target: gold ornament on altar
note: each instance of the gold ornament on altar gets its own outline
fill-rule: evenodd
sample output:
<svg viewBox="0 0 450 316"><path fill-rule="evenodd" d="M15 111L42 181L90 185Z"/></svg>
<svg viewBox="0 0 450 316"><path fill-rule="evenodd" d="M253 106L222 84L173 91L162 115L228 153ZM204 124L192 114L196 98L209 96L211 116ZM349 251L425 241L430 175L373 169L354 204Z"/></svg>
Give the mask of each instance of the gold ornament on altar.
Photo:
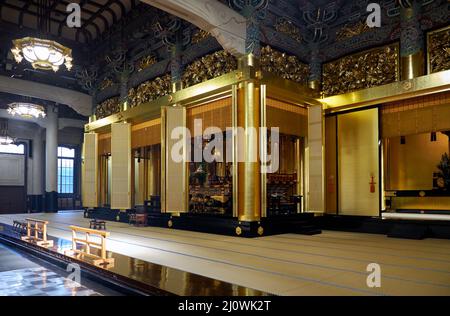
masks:
<svg viewBox="0 0 450 316"><path fill-rule="evenodd" d="M115 113L121 112L120 111L120 106L119 97L113 97L108 99L97 105L95 112L96 118L99 119L106 117Z"/></svg>
<svg viewBox="0 0 450 316"><path fill-rule="evenodd" d="M327 63L323 65L323 92L325 96L337 95L358 90L391 83L399 80L399 51L398 44L394 44L382 47L343 57L337 60Z"/></svg>
<svg viewBox="0 0 450 316"><path fill-rule="evenodd" d="M308 79L309 71L309 66L299 61L299 59L295 56L280 52L276 50L269 46L266 46L261 48L260 66L263 71L275 74L276 75L285 79L294 81L300 83L306 83Z"/></svg>
<svg viewBox="0 0 450 316"><path fill-rule="evenodd" d="M146 56L140 59L137 64L137 68L139 72L155 64L157 61L156 57L152 55L148 55L150 56Z"/></svg>
<svg viewBox="0 0 450 316"><path fill-rule="evenodd" d="M130 89L128 93L128 101L130 107L134 107L147 102L157 99L170 93L171 83L171 78L169 74L167 74L145 82L141 84L135 88Z"/></svg>
<svg viewBox="0 0 450 316"><path fill-rule="evenodd" d="M207 55L196 60L187 66L182 76L183 87L185 88L214 78L225 74L237 69L237 61L235 57L229 53L223 50Z"/></svg>
<svg viewBox="0 0 450 316"><path fill-rule="evenodd" d="M360 35L370 30L370 29L365 21L360 21L353 25L346 25L336 32L336 39L338 42L347 39Z"/></svg>
<svg viewBox="0 0 450 316"><path fill-rule="evenodd" d="M433 32L428 35L428 41L429 63L429 72L432 73L438 72L450 69L450 27L446 27L445 29L439 30Z"/></svg>

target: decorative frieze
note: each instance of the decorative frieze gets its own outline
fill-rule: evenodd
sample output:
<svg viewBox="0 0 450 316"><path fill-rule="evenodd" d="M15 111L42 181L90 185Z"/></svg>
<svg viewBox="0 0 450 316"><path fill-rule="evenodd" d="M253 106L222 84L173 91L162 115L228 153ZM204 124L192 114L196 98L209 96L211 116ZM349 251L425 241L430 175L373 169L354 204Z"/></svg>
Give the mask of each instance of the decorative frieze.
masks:
<svg viewBox="0 0 450 316"><path fill-rule="evenodd" d="M309 72L309 66L299 61L299 59L295 56L280 52L276 50L269 46L266 46L261 49L261 54L260 65L262 70L268 72L272 73L276 75L285 79L294 81L300 83L307 83Z"/></svg>
<svg viewBox="0 0 450 316"><path fill-rule="evenodd" d="M450 27L446 27L446 28L432 32L428 36L428 43L429 73L433 73L450 69Z"/></svg>
<svg viewBox="0 0 450 316"><path fill-rule="evenodd" d="M353 91L391 83L399 80L399 49L398 44L392 44L387 46L382 47L347 56L341 58L323 65L323 92L325 96L341 94Z"/></svg>
<svg viewBox="0 0 450 316"><path fill-rule="evenodd" d="M183 87L185 88L214 78L230 72L237 69L237 61L235 57L231 54L223 50L207 55L196 60L190 64L185 67L185 70L182 76Z"/></svg>
<svg viewBox="0 0 450 316"><path fill-rule="evenodd" d="M120 112L120 104L119 97L112 97L102 102L96 106L95 113L97 119L100 119L116 113Z"/></svg>
<svg viewBox="0 0 450 316"><path fill-rule="evenodd" d="M128 93L128 97L129 107L134 107L147 102L157 99L170 93L171 82L171 78L169 74L164 75L142 83L135 88L130 89Z"/></svg>

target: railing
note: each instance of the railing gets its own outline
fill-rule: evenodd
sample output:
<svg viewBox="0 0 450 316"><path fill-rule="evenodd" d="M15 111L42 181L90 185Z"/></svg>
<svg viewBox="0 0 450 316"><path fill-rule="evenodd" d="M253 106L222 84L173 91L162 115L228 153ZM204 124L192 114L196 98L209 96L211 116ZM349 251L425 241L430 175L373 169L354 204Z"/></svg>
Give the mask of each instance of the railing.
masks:
<svg viewBox="0 0 450 316"><path fill-rule="evenodd" d="M53 240L47 240L47 227L48 221L28 218L26 218L26 236L21 237L22 240L32 243L36 244L43 247L53 247Z"/></svg>
<svg viewBox="0 0 450 316"><path fill-rule="evenodd" d="M72 249L65 252L66 255L72 255L79 259L84 260L89 259L94 265L101 266L106 266L111 267L114 263L114 258L107 258L106 251L106 239L110 234L109 232L98 230L75 226L68 226L72 231ZM100 238L100 242L94 241L90 237L95 237ZM96 249L99 254L95 254L91 252L92 248ZM84 238L78 236L77 233L84 233ZM82 249L77 249L78 244L82 245Z"/></svg>

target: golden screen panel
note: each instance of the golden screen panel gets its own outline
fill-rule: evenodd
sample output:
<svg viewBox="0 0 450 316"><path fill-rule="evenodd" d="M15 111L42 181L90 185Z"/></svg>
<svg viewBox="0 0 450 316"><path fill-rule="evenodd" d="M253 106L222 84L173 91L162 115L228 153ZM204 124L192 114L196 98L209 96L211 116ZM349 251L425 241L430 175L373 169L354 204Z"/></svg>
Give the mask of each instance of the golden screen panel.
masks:
<svg viewBox="0 0 450 316"><path fill-rule="evenodd" d="M378 136L378 109L376 108L338 115L338 168L339 186L338 191L339 211L339 215L379 216L379 203L380 199L379 184L379 159ZM372 177L375 183L371 188Z"/></svg>
<svg viewBox="0 0 450 316"><path fill-rule="evenodd" d="M123 210L131 208L131 130L131 125L128 123L113 123L111 126L111 203L111 209L118 209Z"/></svg>
<svg viewBox="0 0 450 316"><path fill-rule="evenodd" d="M83 207L98 207L97 188L98 164L98 135L95 133L85 133L84 136L83 148L82 167L82 199Z"/></svg>

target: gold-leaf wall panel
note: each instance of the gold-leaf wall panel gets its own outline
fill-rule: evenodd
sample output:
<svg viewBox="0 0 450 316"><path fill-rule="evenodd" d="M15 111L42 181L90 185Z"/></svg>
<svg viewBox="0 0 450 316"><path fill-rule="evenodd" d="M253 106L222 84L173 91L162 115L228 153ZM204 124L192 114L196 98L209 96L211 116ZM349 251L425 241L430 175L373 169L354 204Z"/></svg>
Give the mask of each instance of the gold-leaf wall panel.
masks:
<svg viewBox="0 0 450 316"><path fill-rule="evenodd" d="M398 44L392 44L386 46L369 50L359 53L343 57L337 60L327 63L323 65L323 92L325 96L335 95L386 84L394 82L399 80L399 51Z"/></svg>
<svg viewBox="0 0 450 316"><path fill-rule="evenodd" d="M112 114L120 112L120 106L119 97L112 97L102 102L96 106L95 113L97 119L100 119L108 116Z"/></svg>
<svg viewBox="0 0 450 316"><path fill-rule="evenodd" d="M221 50L204 56L196 60L190 64L186 66L185 70L182 76L182 82L184 88L206 81L225 74L237 69L237 61L235 57L231 54L223 50Z"/></svg>
<svg viewBox="0 0 450 316"><path fill-rule="evenodd" d="M450 25L449 27L430 33L428 37L428 43L429 73L433 73L450 69Z"/></svg>
<svg viewBox="0 0 450 316"><path fill-rule="evenodd" d="M147 102L157 99L170 93L171 82L171 78L169 74L167 74L160 77L144 82L135 88L130 89L128 93L128 103L130 107L134 107Z"/></svg>
<svg viewBox="0 0 450 316"><path fill-rule="evenodd" d="M260 66L263 71L269 72L274 74L285 79L294 81L300 83L307 83L309 74L309 66L299 61L299 59L295 56L280 52L276 50L269 46L264 46L261 50Z"/></svg>

